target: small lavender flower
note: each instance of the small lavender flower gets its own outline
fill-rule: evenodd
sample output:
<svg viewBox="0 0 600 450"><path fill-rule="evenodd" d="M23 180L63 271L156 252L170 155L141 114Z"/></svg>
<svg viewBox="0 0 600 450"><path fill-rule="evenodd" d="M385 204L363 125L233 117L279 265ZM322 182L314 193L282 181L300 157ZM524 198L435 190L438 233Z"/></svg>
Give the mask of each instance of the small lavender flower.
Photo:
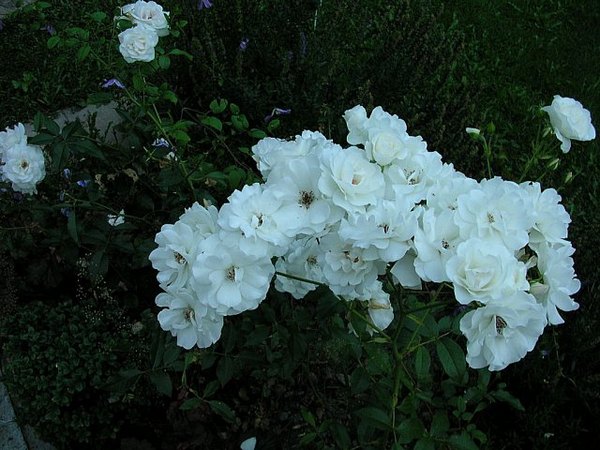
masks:
<svg viewBox="0 0 600 450"><path fill-rule="evenodd" d="M239 48L241 51L245 51L246 50L250 40L248 40L250 39L245 37L240 41Z"/></svg>
<svg viewBox="0 0 600 450"><path fill-rule="evenodd" d="M49 33L47 34L54 35L56 34L56 29L50 24L46 24L44 27L40 28L41 31L45 31Z"/></svg>
<svg viewBox="0 0 600 450"><path fill-rule="evenodd" d="M87 187L91 182L91 180L79 180L75 183L79 186L82 187Z"/></svg>
<svg viewBox="0 0 600 450"><path fill-rule="evenodd" d="M166 139L162 138L156 138L152 144L153 147L160 148L170 148L170 144L169 143Z"/></svg>
<svg viewBox="0 0 600 450"><path fill-rule="evenodd" d="M300 36L300 52L302 56L306 56L307 52L307 38L305 33L301 31Z"/></svg>
<svg viewBox="0 0 600 450"><path fill-rule="evenodd" d="M68 218L70 216L71 212L71 208L65 207L67 208L61 208L60 210L61 214Z"/></svg>
<svg viewBox="0 0 600 450"><path fill-rule="evenodd" d="M270 114L265 117L264 120L265 123L269 123L275 116L287 115L291 113L292 109L287 109L275 107Z"/></svg>
<svg viewBox="0 0 600 450"><path fill-rule="evenodd" d="M101 85L102 88L116 87L120 89L125 89L125 85L122 82L115 78L110 78L112 79L106 80Z"/></svg>
<svg viewBox="0 0 600 450"><path fill-rule="evenodd" d="M212 7L213 6L211 0L199 0L197 6L198 10L207 9Z"/></svg>
<svg viewBox="0 0 600 450"><path fill-rule="evenodd" d="M64 178L68 180L71 178L71 173L70 169L66 168L65 168L62 173Z"/></svg>

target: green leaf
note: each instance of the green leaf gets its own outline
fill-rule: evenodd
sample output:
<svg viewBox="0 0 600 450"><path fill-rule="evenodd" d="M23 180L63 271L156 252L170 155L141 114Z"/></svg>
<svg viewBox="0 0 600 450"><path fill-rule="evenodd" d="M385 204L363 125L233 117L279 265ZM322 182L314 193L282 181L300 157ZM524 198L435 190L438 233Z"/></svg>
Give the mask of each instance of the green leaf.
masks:
<svg viewBox="0 0 600 450"><path fill-rule="evenodd" d="M42 132L30 138L28 138L28 143L35 145L46 145L52 143L56 138L57 137L46 133Z"/></svg>
<svg viewBox="0 0 600 450"><path fill-rule="evenodd" d="M193 56L187 52L184 51L179 49L173 49L167 54L170 55L179 56L183 56L189 60L193 60Z"/></svg>
<svg viewBox="0 0 600 450"><path fill-rule="evenodd" d="M427 438L423 438L423 439L418 440L414 447L414 450L435 450L435 443L436 442L431 439Z"/></svg>
<svg viewBox="0 0 600 450"><path fill-rule="evenodd" d="M159 392L167 396L171 396L172 392L172 384L170 376L166 372L161 370L162 371L158 371L150 372L149 375L150 380L155 386Z"/></svg>
<svg viewBox="0 0 600 450"><path fill-rule="evenodd" d="M158 61L159 67L164 70L168 69L170 66L170 59L169 57L165 55L161 55L160 57L159 55Z"/></svg>
<svg viewBox="0 0 600 450"><path fill-rule="evenodd" d="M179 101L178 98L174 92L170 90L167 90L163 92L163 97L164 99L169 101L174 104L175 104Z"/></svg>
<svg viewBox="0 0 600 450"><path fill-rule="evenodd" d="M162 356L163 363L166 367L171 364L178 359L181 353L181 348L173 343L172 345L167 345Z"/></svg>
<svg viewBox="0 0 600 450"><path fill-rule="evenodd" d="M224 99L219 99L221 100L213 99L209 105L210 110L215 114L219 114L223 112L227 107L228 103L228 101Z"/></svg>
<svg viewBox="0 0 600 450"><path fill-rule="evenodd" d="M67 222L67 227L69 234L76 244L79 245L79 239L77 231L77 227L76 214L74 210L72 210L69 215Z"/></svg>
<svg viewBox="0 0 600 450"><path fill-rule="evenodd" d="M355 414L361 418L365 422L375 428L383 430L390 430L391 426L390 425L391 421L387 413L379 408L373 407L365 407L355 412Z"/></svg>
<svg viewBox="0 0 600 450"><path fill-rule="evenodd" d="M143 372L137 369L125 369L127 370L123 370L119 371L119 376L128 379L141 375Z"/></svg>
<svg viewBox="0 0 600 450"><path fill-rule="evenodd" d="M330 430L336 443L338 448L347 449L351 447L351 439L346 427L339 423L335 422L330 424Z"/></svg>
<svg viewBox="0 0 600 450"><path fill-rule="evenodd" d="M259 129L253 128L247 133L252 137L258 139L262 139L266 137L267 135L264 131Z"/></svg>
<svg viewBox="0 0 600 450"><path fill-rule="evenodd" d="M91 51L91 46L88 44L86 44L80 48L77 53L76 57L78 62L81 62L85 60L88 56Z"/></svg>
<svg viewBox="0 0 600 450"><path fill-rule="evenodd" d="M423 345L416 350L415 355L415 372L418 379L422 380L429 377L430 371L431 358L427 349Z"/></svg>
<svg viewBox="0 0 600 450"><path fill-rule="evenodd" d="M54 35L49 38L47 42L47 47L48 49L52 49L57 46L61 39L58 35Z"/></svg>
<svg viewBox="0 0 600 450"><path fill-rule="evenodd" d="M109 92L98 92L96 93L92 93L88 95L86 102L89 105L101 105L110 103L113 98L113 94Z"/></svg>
<svg viewBox="0 0 600 450"><path fill-rule="evenodd" d="M368 389L371 381L368 373L363 367L359 366L352 373L350 377L350 384L352 393L356 395L361 393Z"/></svg>
<svg viewBox="0 0 600 450"><path fill-rule="evenodd" d="M302 407L301 412L302 416L305 421L306 422L314 428L316 427L316 422L313 414L309 411Z"/></svg>
<svg viewBox="0 0 600 450"><path fill-rule="evenodd" d="M507 391L503 390L497 390L493 392L492 391L491 395L498 400L507 403L514 408L520 411L525 411L525 407L523 405L520 400Z"/></svg>
<svg viewBox="0 0 600 450"><path fill-rule="evenodd" d="M463 432L460 434L451 435L448 441L452 449L459 450L478 450L478 447L466 432Z"/></svg>
<svg viewBox="0 0 600 450"><path fill-rule="evenodd" d="M275 119L271 121L270 121L268 125L267 126L267 130L271 133L273 133L280 125L280 121L279 119Z"/></svg>
<svg viewBox="0 0 600 450"><path fill-rule="evenodd" d="M205 125L215 129L219 131L222 131L222 123L218 118L210 116L207 116L201 120L201 123Z"/></svg>
<svg viewBox="0 0 600 450"><path fill-rule="evenodd" d="M85 139L81 139L72 145L72 147L76 152L86 156L90 156L101 160L106 161L106 158L103 152L91 141Z"/></svg>
<svg viewBox="0 0 600 450"><path fill-rule="evenodd" d="M433 417L430 428L430 433L432 436L440 438L446 435L446 434L449 429L450 425L448 417L446 411L436 411Z"/></svg>
<svg viewBox="0 0 600 450"><path fill-rule="evenodd" d="M224 419L230 423L233 423L235 420L235 415L231 408L225 403L221 401L213 400L208 402L212 410L219 415Z"/></svg>
<svg viewBox="0 0 600 450"><path fill-rule="evenodd" d="M446 374L452 378L457 379L462 377L466 370L466 363L464 351L458 344L448 337L444 337L437 342L436 349L438 356Z"/></svg>
<svg viewBox="0 0 600 450"><path fill-rule="evenodd" d="M240 113L240 109L236 104L232 103L228 106L230 106L230 110L233 115L237 115Z"/></svg>
<svg viewBox="0 0 600 450"><path fill-rule="evenodd" d="M240 131L244 131L248 128L249 124L247 119L245 115L241 114L239 115L233 115L231 118L232 124L236 130Z"/></svg>
<svg viewBox="0 0 600 450"><path fill-rule="evenodd" d="M317 433L313 432L310 432L306 434L300 439L299 445L302 446L300 447L307 446L313 442L316 438L317 437Z"/></svg>
<svg viewBox="0 0 600 450"><path fill-rule="evenodd" d="M213 380L207 384L204 389L202 397L205 399L209 398L216 393L219 388L219 381L217 380Z"/></svg>
<svg viewBox="0 0 600 450"><path fill-rule="evenodd" d="M52 163L52 169L56 172L62 171L66 165L67 160L70 154L70 150L65 142L57 142L51 147Z"/></svg>
<svg viewBox="0 0 600 450"><path fill-rule="evenodd" d="M402 421L397 428L397 432L398 440L401 444L407 444L411 442L416 439L421 438L425 432L425 427L419 419L412 417L414 418L409 418Z"/></svg>
<svg viewBox="0 0 600 450"><path fill-rule="evenodd" d="M225 355L218 363L216 371L217 377L223 387L232 377L234 372L234 363L231 357Z"/></svg>
<svg viewBox="0 0 600 450"><path fill-rule="evenodd" d="M180 405L179 409L185 411L187 411L192 410L197 408L202 404L202 400L198 398L194 397L186 400Z"/></svg>
<svg viewBox="0 0 600 450"><path fill-rule="evenodd" d="M182 130L174 130L170 132L170 135L177 141L178 145L183 146L185 146L191 139L187 132L186 132Z"/></svg>
<svg viewBox="0 0 600 450"><path fill-rule="evenodd" d="M107 14L101 11L97 11L93 13L92 13L89 15L92 20L96 22L101 22L105 20L107 18Z"/></svg>

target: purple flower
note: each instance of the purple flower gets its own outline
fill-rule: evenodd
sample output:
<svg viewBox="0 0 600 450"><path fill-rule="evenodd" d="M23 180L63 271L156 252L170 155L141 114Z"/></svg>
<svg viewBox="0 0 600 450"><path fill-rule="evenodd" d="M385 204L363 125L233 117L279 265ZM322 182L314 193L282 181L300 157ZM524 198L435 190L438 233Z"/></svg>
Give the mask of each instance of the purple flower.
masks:
<svg viewBox="0 0 600 450"><path fill-rule="evenodd" d="M239 48L241 51L245 51L246 50L250 40L248 38L244 38L240 41Z"/></svg>
<svg viewBox="0 0 600 450"><path fill-rule="evenodd" d="M61 208L60 211L64 216L68 218L69 217L71 213L71 209L67 207L65 208Z"/></svg>
<svg viewBox="0 0 600 450"><path fill-rule="evenodd" d="M212 7L213 6L211 0L199 0L197 6L198 10L207 9Z"/></svg>
<svg viewBox="0 0 600 450"><path fill-rule="evenodd" d="M121 89L125 89L125 85L117 79L115 78L111 78L113 79L105 80L101 85L102 88L109 88L113 86L118 88Z"/></svg>
<svg viewBox="0 0 600 450"><path fill-rule="evenodd" d="M162 138L156 138L152 144L153 147L159 148L163 147L164 148L170 148L170 144L169 143L166 139Z"/></svg>
<svg viewBox="0 0 600 450"><path fill-rule="evenodd" d="M269 123L275 116L287 115L291 113L292 109L287 109L275 107L270 114L265 117L264 119L265 123Z"/></svg>
<svg viewBox="0 0 600 450"><path fill-rule="evenodd" d="M68 180L71 178L71 173L70 169L66 168L63 171L63 177Z"/></svg>
<svg viewBox="0 0 600 450"><path fill-rule="evenodd" d="M79 186L82 187L87 187L91 182L91 180L79 180L75 183Z"/></svg>
<svg viewBox="0 0 600 450"><path fill-rule="evenodd" d="M39 30L44 31L48 32L48 34L52 35L56 34L56 30L51 24L47 24Z"/></svg>

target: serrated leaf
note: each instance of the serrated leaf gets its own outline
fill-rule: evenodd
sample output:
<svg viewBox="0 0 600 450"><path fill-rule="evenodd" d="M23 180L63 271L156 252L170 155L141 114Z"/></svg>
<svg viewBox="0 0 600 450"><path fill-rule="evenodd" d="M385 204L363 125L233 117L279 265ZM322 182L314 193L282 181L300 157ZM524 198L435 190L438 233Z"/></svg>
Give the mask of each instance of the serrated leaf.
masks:
<svg viewBox="0 0 600 450"><path fill-rule="evenodd" d="M149 377L151 382L152 382L159 392L167 396L171 396L172 392L172 384L170 376L166 372L162 371L155 371L149 373Z"/></svg>
<svg viewBox="0 0 600 450"><path fill-rule="evenodd" d="M437 342L436 347L437 354L446 374L452 378L458 379L466 372L466 363L464 351L459 345L450 338L444 337Z"/></svg>
<svg viewBox="0 0 600 450"><path fill-rule="evenodd" d="M35 145L46 145L52 143L56 138L57 137L46 133L40 133L35 136L28 138L28 143Z"/></svg>
<svg viewBox="0 0 600 450"><path fill-rule="evenodd" d="M88 140L82 139L72 145L72 148L78 153L84 155L93 157L101 160L106 161L106 158L103 152L92 142Z"/></svg>
<svg viewBox="0 0 600 450"><path fill-rule="evenodd" d="M207 384L204 389L202 397L205 399L209 398L216 393L219 388L219 381L215 380L213 380Z"/></svg>
<svg viewBox="0 0 600 450"><path fill-rule="evenodd" d="M186 400L180 405L179 409L185 411L187 411L192 410L197 408L202 404L202 400L198 398L194 397Z"/></svg>
<svg viewBox="0 0 600 450"><path fill-rule="evenodd" d="M219 415L228 422L233 423L235 420L235 415L232 409L225 403L221 401L213 400L208 402L212 410Z"/></svg>
<svg viewBox="0 0 600 450"><path fill-rule="evenodd" d="M51 147L52 163L52 167L53 171L58 172L62 170L66 165L67 160L70 154L69 148L65 142L57 142Z"/></svg>

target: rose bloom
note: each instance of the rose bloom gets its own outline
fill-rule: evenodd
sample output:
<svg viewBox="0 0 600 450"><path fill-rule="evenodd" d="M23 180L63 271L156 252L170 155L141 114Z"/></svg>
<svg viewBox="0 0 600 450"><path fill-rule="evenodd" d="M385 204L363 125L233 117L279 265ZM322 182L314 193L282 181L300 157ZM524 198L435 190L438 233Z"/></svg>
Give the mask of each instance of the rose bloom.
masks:
<svg viewBox="0 0 600 450"><path fill-rule="evenodd" d="M170 12L164 12L162 6L153 1L147 2L143 0L139 0L135 3L126 5L121 8L121 12L135 24L142 24L154 29L159 37L165 36L169 34L169 26L166 17Z"/></svg>
<svg viewBox="0 0 600 450"><path fill-rule="evenodd" d="M14 146L19 145L23 145L27 143L27 139L24 128L23 124L19 123L11 128L6 128L4 132L0 132L0 159L3 159L3 155L5 151Z"/></svg>
<svg viewBox="0 0 600 450"><path fill-rule="evenodd" d="M13 190L25 194L32 194L37 192L36 186L45 176L45 167L44 156L41 150L38 146L26 145L15 145L5 151L3 156L4 164L2 167L2 174L5 179L11 182Z"/></svg>
<svg viewBox="0 0 600 450"><path fill-rule="evenodd" d="M569 152L571 145L571 140L586 141L594 139L596 135L595 129L591 122L591 116L589 111L583 107L581 103L571 98L555 95L551 105L543 107L542 110L548 113L551 124L558 139L562 142L561 146L561 150L565 153Z"/></svg>
<svg viewBox="0 0 600 450"><path fill-rule="evenodd" d="M155 46L157 45L159 38L154 29L142 24L139 24L134 27L126 30L118 35L120 43L119 50L123 56L126 62L131 63L138 61L147 62L154 60L155 56Z"/></svg>
<svg viewBox="0 0 600 450"><path fill-rule="evenodd" d="M485 306L468 312L460 321L460 330L467 339L467 355L466 360L470 367L477 369L487 366L490 371L498 371L521 359L533 349L546 324L546 319L543 307L535 301L532 295L520 291L511 296L489 303Z"/></svg>

